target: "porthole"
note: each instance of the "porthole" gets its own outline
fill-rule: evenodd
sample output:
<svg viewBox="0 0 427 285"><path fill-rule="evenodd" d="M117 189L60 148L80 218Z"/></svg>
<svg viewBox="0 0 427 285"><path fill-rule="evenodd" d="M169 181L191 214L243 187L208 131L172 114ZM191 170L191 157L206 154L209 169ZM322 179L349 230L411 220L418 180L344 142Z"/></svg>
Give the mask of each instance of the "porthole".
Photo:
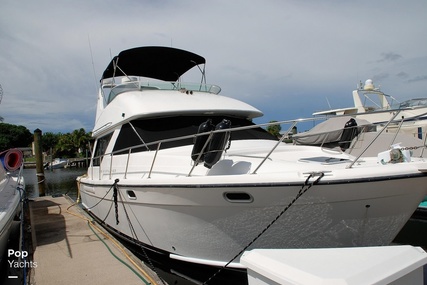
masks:
<svg viewBox="0 0 427 285"><path fill-rule="evenodd" d="M126 192L129 199L132 200L136 200L136 196L135 192L131 190L127 190Z"/></svg>
<svg viewBox="0 0 427 285"><path fill-rule="evenodd" d="M253 202L253 197L249 194L245 192L225 192L223 195L226 201L227 200L228 202L237 203L249 203Z"/></svg>

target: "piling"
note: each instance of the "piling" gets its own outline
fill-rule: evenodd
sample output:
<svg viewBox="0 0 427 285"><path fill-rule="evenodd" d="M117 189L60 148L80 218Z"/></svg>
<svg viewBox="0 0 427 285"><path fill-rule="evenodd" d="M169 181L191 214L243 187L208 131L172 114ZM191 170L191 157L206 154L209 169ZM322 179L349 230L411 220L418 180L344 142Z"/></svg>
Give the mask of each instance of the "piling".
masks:
<svg viewBox="0 0 427 285"><path fill-rule="evenodd" d="M39 196L45 196L45 183L44 168L43 164L42 145L42 132L39 128L34 131L34 147L36 162L36 172L38 184L39 194Z"/></svg>

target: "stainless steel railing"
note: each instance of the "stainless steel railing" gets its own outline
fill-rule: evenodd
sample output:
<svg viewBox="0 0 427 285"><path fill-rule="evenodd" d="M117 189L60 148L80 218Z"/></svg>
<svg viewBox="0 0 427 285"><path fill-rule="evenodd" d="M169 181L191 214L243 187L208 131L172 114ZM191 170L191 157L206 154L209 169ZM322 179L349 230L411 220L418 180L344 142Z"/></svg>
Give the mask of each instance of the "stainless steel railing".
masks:
<svg viewBox="0 0 427 285"><path fill-rule="evenodd" d="M256 174L258 170L262 167L265 162L277 148L282 143L288 138L292 139L291 130L299 124L324 120L332 117L313 117L311 118L302 118L294 120L287 120L241 127L237 127L228 129L216 130L204 133L200 133L156 141L148 143L139 144L131 147L125 148L109 153L94 157L92 157L90 167L92 170L92 175L94 169L93 160L100 159L98 176L101 180L102 168L102 161L108 157L110 161L109 166L109 178L112 179L113 160L114 156L127 152L127 156L123 178L126 179L128 174L130 158L133 150L143 147L148 149L150 152L154 151L154 155L148 170L147 168L148 179L151 178L152 173L155 168L155 166L161 145L165 143L188 139L194 139L200 136L208 136L208 140L203 147L199 156L203 153L214 133L230 132L232 133L238 131L262 127L267 127L273 125L290 125L288 128L272 148L262 159L251 174ZM421 119L422 117L427 116L427 113L422 114L415 117L396 119L401 111L406 109L397 110L394 115L385 125L381 126L381 130L377 132L377 134L355 159L350 162L347 168L351 168L372 145L390 124L397 123L399 132L405 121ZM191 176L197 162L194 162L192 167L187 176ZM149 146L156 146L155 150L150 150ZM332 116L335 117L348 117L348 115L344 115L342 116ZM424 138L423 146L426 146L426 141ZM356 128L364 127L359 125ZM427 134L423 136L427 139ZM324 147L323 142L320 147ZM390 110L386 110L385 112L390 112Z"/></svg>

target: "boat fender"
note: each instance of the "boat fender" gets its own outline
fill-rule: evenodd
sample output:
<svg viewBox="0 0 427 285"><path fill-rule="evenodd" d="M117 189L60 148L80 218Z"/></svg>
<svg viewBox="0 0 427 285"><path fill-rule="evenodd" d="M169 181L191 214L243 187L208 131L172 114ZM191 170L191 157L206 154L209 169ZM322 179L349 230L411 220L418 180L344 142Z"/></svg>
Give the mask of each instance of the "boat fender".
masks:
<svg viewBox="0 0 427 285"><path fill-rule="evenodd" d="M210 169L216 162L218 162L230 139L230 132L219 132L213 134L212 138L209 144L207 153L205 153L204 158L204 162L205 160L204 166ZM231 120L223 119L220 123L216 125L215 130L229 129L231 126Z"/></svg>
<svg viewBox="0 0 427 285"><path fill-rule="evenodd" d="M209 135L204 135L200 136L197 136L194 141L194 144L191 155L192 160L198 163L204 161L204 153L200 154L202 152L207 152L203 150L203 149L209 137ZM198 130L198 134L212 131L215 127L212 123L212 119L208 119L207 121L200 124ZM199 156L200 155L198 162L197 159Z"/></svg>
<svg viewBox="0 0 427 285"><path fill-rule="evenodd" d="M9 149L9 150L1 152L0 153L0 162L7 171L14 171L18 170L21 166L23 162L23 156L22 152L18 149Z"/></svg>
<svg viewBox="0 0 427 285"><path fill-rule="evenodd" d="M349 148L351 143L354 138L358 135L359 131L357 127L357 123L354 118L352 118L348 121L347 121L344 127L339 143L339 145L342 151L344 151Z"/></svg>

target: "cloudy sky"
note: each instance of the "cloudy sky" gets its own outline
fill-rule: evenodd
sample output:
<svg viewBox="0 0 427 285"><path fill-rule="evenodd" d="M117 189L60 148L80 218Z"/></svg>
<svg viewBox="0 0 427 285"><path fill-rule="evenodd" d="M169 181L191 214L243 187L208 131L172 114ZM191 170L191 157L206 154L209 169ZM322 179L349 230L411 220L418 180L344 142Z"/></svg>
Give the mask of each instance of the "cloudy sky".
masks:
<svg viewBox="0 0 427 285"><path fill-rule="evenodd" d="M369 78L385 92L400 100L427 96L427 0L396 1L268 0L199 1L191 0L144 0L102 1L92 0L56 1L2 0L0 6L0 81L3 91L3 98L0 104L0 115L6 123L26 126L31 132L38 128L45 132L70 132L81 127L90 132L93 126L99 78L113 56L123 50L139 46L162 45L188 50L204 56L207 61L207 82L223 87L221 94L244 100L265 112L264 121L290 119L310 116L315 111L329 109L328 100L332 108L349 107L352 103L351 93L358 83Z"/></svg>

